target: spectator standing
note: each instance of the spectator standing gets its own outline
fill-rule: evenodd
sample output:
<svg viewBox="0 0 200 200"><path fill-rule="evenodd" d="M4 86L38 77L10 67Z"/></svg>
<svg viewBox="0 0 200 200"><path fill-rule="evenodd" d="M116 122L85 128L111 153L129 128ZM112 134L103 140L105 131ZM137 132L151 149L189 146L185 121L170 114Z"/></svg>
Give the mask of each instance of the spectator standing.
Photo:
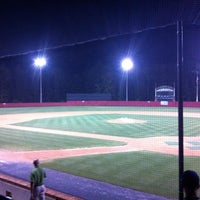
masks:
<svg viewBox="0 0 200 200"><path fill-rule="evenodd" d="M31 196L31 200L45 200L45 191L46 189L44 185L44 178L46 178L46 173L44 169L40 167L40 164L39 159L33 161L34 168L31 172L30 175L30 182Z"/></svg>

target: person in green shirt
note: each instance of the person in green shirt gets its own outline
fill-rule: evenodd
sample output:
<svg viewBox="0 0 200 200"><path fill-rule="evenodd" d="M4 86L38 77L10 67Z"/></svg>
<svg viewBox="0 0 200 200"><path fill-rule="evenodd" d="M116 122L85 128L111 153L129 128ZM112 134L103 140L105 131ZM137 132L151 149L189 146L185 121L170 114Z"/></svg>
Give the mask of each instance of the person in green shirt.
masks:
<svg viewBox="0 0 200 200"><path fill-rule="evenodd" d="M30 175L30 182L31 196L31 200L45 200L45 191L46 189L44 185L44 178L46 178L46 173L44 169L40 167L40 164L39 159L33 161L34 168L31 172Z"/></svg>

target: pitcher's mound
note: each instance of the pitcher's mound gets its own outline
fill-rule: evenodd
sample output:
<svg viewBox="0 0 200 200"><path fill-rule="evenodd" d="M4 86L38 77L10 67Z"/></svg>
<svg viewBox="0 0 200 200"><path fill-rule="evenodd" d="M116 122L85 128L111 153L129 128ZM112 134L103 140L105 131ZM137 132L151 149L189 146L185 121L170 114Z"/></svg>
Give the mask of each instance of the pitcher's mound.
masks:
<svg viewBox="0 0 200 200"><path fill-rule="evenodd" d="M111 120L107 120L108 123L123 124L142 124L147 122L144 120L140 120L128 118L124 117L124 118L113 119Z"/></svg>

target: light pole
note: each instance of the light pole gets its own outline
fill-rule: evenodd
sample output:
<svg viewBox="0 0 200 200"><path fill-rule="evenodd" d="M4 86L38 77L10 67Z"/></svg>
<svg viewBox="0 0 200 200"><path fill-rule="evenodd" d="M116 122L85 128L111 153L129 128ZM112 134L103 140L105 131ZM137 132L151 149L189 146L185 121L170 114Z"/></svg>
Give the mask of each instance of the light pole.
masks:
<svg viewBox="0 0 200 200"><path fill-rule="evenodd" d="M198 95L199 97L198 92L199 88L198 90L199 80L199 71L196 71L196 102L198 102Z"/></svg>
<svg viewBox="0 0 200 200"><path fill-rule="evenodd" d="M43 102L42 97L43 97L42 86L42 69L46 64L46 59L43 57L39 57L35 59L34 62L34 66L38 67L40 70L40 103L42 103Z"/></svg>
<svg viewBox="0 0 200 200"><path fill-rule="evenodd" d="M123 59L121 64L123 69L126 73L126 101L128 101L128 71L132 69L133 65L133 63L131 59L129 58L125 58L124 61Z"/></svg>

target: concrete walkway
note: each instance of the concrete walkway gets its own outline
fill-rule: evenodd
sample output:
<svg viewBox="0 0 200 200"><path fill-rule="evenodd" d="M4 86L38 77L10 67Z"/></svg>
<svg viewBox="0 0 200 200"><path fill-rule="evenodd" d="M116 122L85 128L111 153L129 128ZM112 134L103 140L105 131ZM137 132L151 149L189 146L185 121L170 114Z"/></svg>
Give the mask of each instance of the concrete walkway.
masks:
<svg viewBox="0 0 200 200"><path fill-rule="evenodd" d="M46 169L47 177L45 181L46 187L52 189L81 198L87 200L169 200L166 198L162 197L129 189L98 181L93 180L72 175L60 172L54 170ZM32 168L33 168L32 164L26 163L12 163L0 162L0 173L4 174L27 181L29 181L29 174Z"/></svg>

